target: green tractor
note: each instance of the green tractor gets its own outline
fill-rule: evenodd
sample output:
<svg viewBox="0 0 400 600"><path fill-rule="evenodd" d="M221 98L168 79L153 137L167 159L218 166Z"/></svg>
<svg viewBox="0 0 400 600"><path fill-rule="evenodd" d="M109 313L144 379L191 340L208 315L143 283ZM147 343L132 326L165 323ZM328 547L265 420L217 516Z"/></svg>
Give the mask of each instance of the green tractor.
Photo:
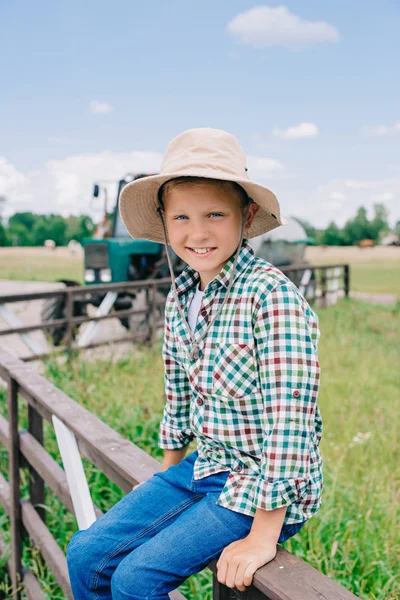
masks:
<svg viewBox="0 0 400 600"><path fill-rule="evenodd" d="M87 286L102 284L165 278L170 276L164 245L146 240L133 240L123 224L119 211L119 199L122 189L130 181L150 175L148 174L136 174L129 178L121 179L118 183L117 198L112 220L108 219L107 206L107 194L105 189L105 208L103 221L95 230L93 239L83 240L84 258L84 281ZM133 292L125 291L117 293L112 305L113 311L145 308L148 304L148 289ZM51 298L44 303L41 314L42 322L65 318L66 309L64 296ZM83 299L79 298L73 302L73 317L86 316L88 305L100 307L106 297L105 293ZM119 318L121 323L126 328L141 333L150 330L150 314ZM57 327L50 331L53 344L57 346L63 343L67 327ZM185 267L185 263L171 250L175 273L178 275ZM81 285L70 280L62 280L63 284L68 287ZM96 199L100 194L100 186L95 183L93 195ZM169 285L158 292L162 298L168 294Z"/></svg>

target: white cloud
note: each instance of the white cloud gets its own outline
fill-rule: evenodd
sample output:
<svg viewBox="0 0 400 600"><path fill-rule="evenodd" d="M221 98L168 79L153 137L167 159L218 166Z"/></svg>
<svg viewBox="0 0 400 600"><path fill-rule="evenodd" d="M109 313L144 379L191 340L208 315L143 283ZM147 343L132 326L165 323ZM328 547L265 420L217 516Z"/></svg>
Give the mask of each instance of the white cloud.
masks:
<svg viewBox="0 0 400 600"><path fill-rule="evenodd" d="M330 198L335 202L342 203L346 198L345 194L335 191L330 194Z"/></svg>
<svg viewBox="0 0 400 600"><path fill-rule="evenodd" d="M290 12L288 8L284 6L277 7L258 6L237 15L227 24L227 29L230 34L238 38L240 42L256 46L302 46L315 42L335 42L339 40L339 34L335 27L322 21L307 21Z"/></svg>
<svg viewBox="0 0 400 600"><path fill-rule="evenodd" d="M396 134L400 134L400 121L397 121L395 124L390 126L382 125L373 126L365 125L362 126L362 131L368 135L373 136L383 136Z"/></svg>
<svg viewBox="0 0 400 600"><path fill-rule="evenodd" d="M6 195L5 216L9 216L17 211L48 212L78 214L85 213L94 216L99 215L103 209L103 199L92 200L93 183L103 180L109 182L104 184L109 192L109 210L113 207L116 197L118 180L122 178L129 173L154 173L159 170L162 157L161 153L147 152L115 153L108 151L98 153L73 155L64 159L47 161L41 169L24 174L18 172L15 166L0 157L0 195Z"/></svg>
<svg viewBox="0 0 400 600"><path fill-rule="evenodd" d="M102 114L107 113L113 110L113 107L109 104L105 102L95 101L91 101L90 104L90 111L96 114Z"/></svg>
<svg viewBox="0 0 400 600"><path fill-rule="evenodd" d="M252 181L259 180L261 181L273 178L277 178L285 175L286 173L284 165L279 161L274 159L258 157L249 155L247 158L248 175Z"/></svg>
<svg viewBox="0 0 400 600"><path fill-rule="evenodd" d="M356 179L336 179L318 187L311 195L308 202L312 210L312 215L309 220L317 226L326 226L329 221L334 220L339 226L343 226L347 220L353 217L360 206L364 206L367 210L370 219L374 213L373 205L377 203L384 203L389 212L389 222L393 225L400 217L399 209L400 189L400 177L393 178L371 179L362 180Z"/></svg>
<svg viewBox="0 0 400 600"><path fill-rule="evenodd" d="M394 198L394 194L391 192L386 192L379 194L375 194L371 196L371 200L375 202L382 202L380 203L391 202Z"/></svg>
<svg viewBox="0 0 400 600"><path fill-rule="evenodd" d="M345 180L343 185L347 188L355 190L365 190L373 188L376 184L377 183L373 180Z"/></svg>
<svg viewBox="0 0 400 600"><path fill-rule="evenodd" d="M0 156L0 197L4 197L6 199L6 203L4 209L5 216L10 203L10 198L15 198L24 201L29 201L30 196L29 185L29 178L21 172L4 157Z"/></svg>
<svg viewBox="0 0 400 600"><path fill-rule="evenodd" d="M275 137L286 140L289 140L316 137L319 133L318 128L316 124L307 122L303 122L298 125L292 126L285 129L280 129L276 127L273 128L272 133Z"/></svg>
<svg viewBox="0 0 400 600"><path fill-rule="evenodd" d="M47 161L41 169L23 174L4 158L0 158L0 194L7 197L4 215L9 216L17 211L50 212L66 214L76 214L85 213L97 217L103 212L103 198L92 200L93 184L97 182L106 186L109 198L108 210L112 208L116 199L118 181L129 173L158 173L161 165L162 154L154 152L135 152L119 153L105 151L97 153L77 154L62 159ZM252 180L265 181L287 177L284 165L278 161L271 158L248 156L247 166Z"/></svg>

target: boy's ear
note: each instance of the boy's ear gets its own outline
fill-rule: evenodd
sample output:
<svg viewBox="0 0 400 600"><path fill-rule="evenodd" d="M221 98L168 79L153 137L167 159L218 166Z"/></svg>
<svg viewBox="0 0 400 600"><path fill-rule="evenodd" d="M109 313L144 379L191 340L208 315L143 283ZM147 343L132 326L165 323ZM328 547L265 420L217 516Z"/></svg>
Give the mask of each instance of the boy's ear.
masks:
<svg viewBox="0 0 400 600"><path fill-rule="evenodd" d="M245 228L247 232L252 223L255 216L259 209L259 205L253 201L250 205L247 220Z"/></svg>

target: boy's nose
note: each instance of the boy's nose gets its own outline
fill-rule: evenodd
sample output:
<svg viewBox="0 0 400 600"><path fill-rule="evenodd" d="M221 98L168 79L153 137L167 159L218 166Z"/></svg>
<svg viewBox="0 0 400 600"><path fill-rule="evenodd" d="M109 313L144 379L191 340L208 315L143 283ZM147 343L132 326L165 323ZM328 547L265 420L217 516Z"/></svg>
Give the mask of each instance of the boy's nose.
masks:
<svg viewBox="0 0 400 600"><path fill-rule="evenodd" d="M194 229L196 230L192 230L190 235L189 238L192 242L197 243L202 243L206 241L209 239L209 235L207 231L203 229Z"/></svg>

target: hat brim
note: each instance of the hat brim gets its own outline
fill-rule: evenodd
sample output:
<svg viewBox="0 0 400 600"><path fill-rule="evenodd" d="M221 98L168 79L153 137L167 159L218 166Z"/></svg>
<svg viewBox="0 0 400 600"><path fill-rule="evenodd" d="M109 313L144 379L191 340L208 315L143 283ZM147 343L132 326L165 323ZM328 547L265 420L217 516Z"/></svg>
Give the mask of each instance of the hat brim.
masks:
<svg viewBox="0 0 400 600"><path fill-rule="evenodd" d="M192 176L223 180L236 182L244 188L247 193L260 207L255 216L246 236L247 239L256 237L286 223L285 219L281 218L279 205L275 195L268 189L247 179L229 177L226 173L215 171L210 177L210 169L187 173L174 173L162 174L140 178L129 183L122 189L119 202L119 208L122 220L129 234L135 239L146 239L154 242L165 243L161 221L157 212L158 204L158 192L160 188L166 181L183 176Z"/></svg>

